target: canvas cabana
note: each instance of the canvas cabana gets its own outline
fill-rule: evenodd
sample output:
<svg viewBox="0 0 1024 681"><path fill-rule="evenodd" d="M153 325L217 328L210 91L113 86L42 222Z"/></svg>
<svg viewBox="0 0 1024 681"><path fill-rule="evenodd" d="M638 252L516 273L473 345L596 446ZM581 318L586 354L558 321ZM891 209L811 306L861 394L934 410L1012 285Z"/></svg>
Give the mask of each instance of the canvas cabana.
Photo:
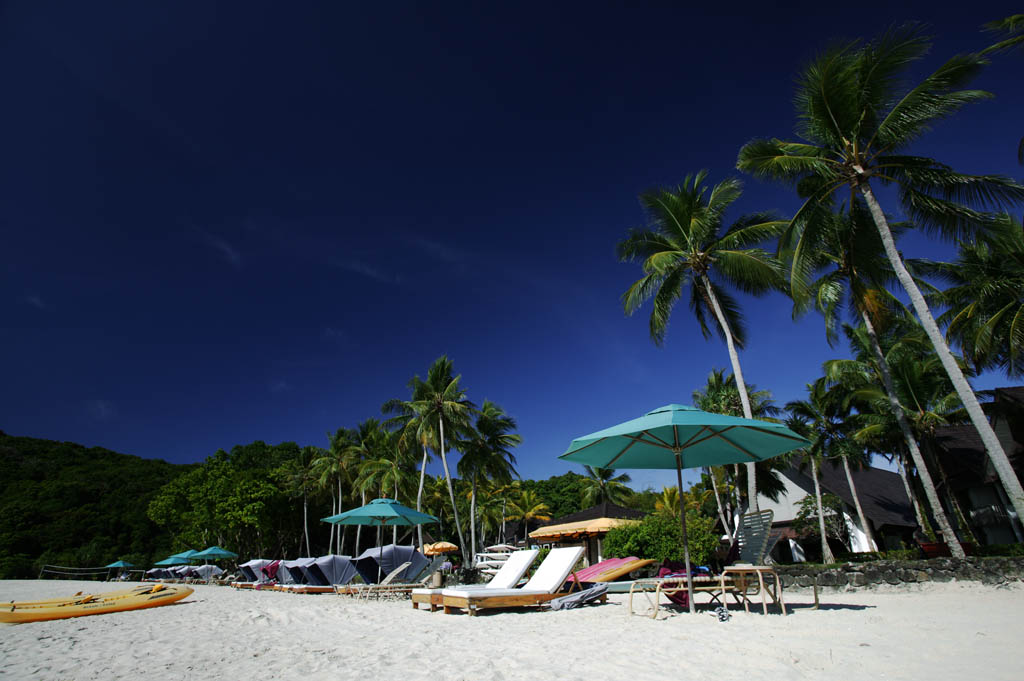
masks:
<svg viewBox="0 0 1024 681"><path fill-rule="evenodd" d="M310 564L302 568L305 575L307 584L317 586L327 586L348 584L358 572L352 559L348 556L326 555L316 559Z"/></svg>
<svg viewBox="0 0 1024 681"><path fill-rule="evenodd" d="M317 559L309 557L305 557L292 560L286 560L282 562L277 575L277 580L279 584L306 584L306 575L303 568L312 564Z"/></svg>
<svg viewBox="0 0 1024 681"><path fill-rule="evenodd" d="M413 546L404 546L389 544L382 547L368 549L359 556L353 560L357 571L367 584L376 584L380 575L387 575L403 563L409 561L410 565L405 571L394 578L396 582L407 581L419 575L430 561Z"/></svg>
<svg viewBox="0 0 1024 681"><path fill-rule="evenodd" d="M254 583L260 581L265 581L265 577L261 571L263 567L273 562L266 559L253 559L238 566L241 573L244 578L242 581Z"/></svg>

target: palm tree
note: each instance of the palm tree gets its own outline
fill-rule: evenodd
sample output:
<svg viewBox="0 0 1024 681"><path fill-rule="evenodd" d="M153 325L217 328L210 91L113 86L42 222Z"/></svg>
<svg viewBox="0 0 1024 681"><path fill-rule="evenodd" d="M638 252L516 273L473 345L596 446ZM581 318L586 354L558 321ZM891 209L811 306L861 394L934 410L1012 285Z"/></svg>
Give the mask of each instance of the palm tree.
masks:
<svg viewBox="0 0 1024 681"><path fill-rule="evenodd" d="M1024 376L1024 245L1024 227L1007 216L1012 226L1002 238L960 243L957 262L949 263L914 260L915 269L924 274L936 276L948 285L946 289L931 296L930 300L949 309L938 320L947 327L947 337L954 340L978 370L1000 368L1011 378Z"/></svg>
<svg viewBox="0 0 1024 681"><path fill-rule="evenodd" d="M744 416L743 402L734 374L725 375L725 369L713 367L703 388L692 392L693 405L704 411L735 416ZM733 465L733 479L737 483L731 487L737 495L742 487L742 483L751 469L755 470L755 490L776 502L780 493L784 491L784 485L775 470L778 465L778 461L768 460L749 465L743 469L742 475L738 464ZM749 407L753 418L764 420L774 420L782 411L774 405L771 392L767 390L758 390L756 385L750 383L746 388ZM722 505L717 491L718 481L716 476L712 476L711 480L716 496L716 502L721 516L723 512ZM734 532L722 517L724 531L733 536ZM741 505L737 496L737 508Z"/></svg>
<svg viewBox="0 0 1024 681"><path fill-rule="evenodd" d="M317 460L327 454L326 450L318 447L307 446L300 449L296 458L288 463L286 470L287 480L287 486L290 492L296 496L301 496L303 503L303 533L307 556L312 555L309 538L308 511L308 495L314 488L318 478L315 464Z"/></svg>
<svg viewBox="0 0 1024 681"><path fill-rule="evenodd" d="M449 434L455 437L468 427L470 416L476 408L465 396L465 391L460 386L461 375L454 377L452 361L443 355L433 363L422 386L417 390L410 407L424 422L437 425L439 451L447 482L460 548L465 548L465 544L455 500L455 496L445 451L445 427L448 426Z"/></svg>
<svg viewBox="0 0 1024 681"><path fill-rule="evenodd" d="M676 486L663 487L661 494L655 501L655 511L666 514L672 517L677 517L679 513L679 488Z"/></svg>
<svg viewBox="0 0 1024 681"><path fill-rule="evenodd" d="M508 518L513 520L522 519L524 528L524 540L529 546L529 522L535 520L550 520L550 508L542 502L536 491L525 489L520 492L518 497L513 499L508 505Z"/></svg>
<svg viewBox="0 0 1024 681"><path fill-rule="evenodd" d="M899 430L916 469L927 500L944 539L954 557L963 558L964 554L939 500L936 488L919 445L919 431L912 422L915 412L921 413L923 389L913 386L913 375L919 376L926 365L932 371L939 368L934 354L922 352L927 342L919 332L904 324L892 328L890 335L899 337L898 342L885 341L888 351L884 351L881 340L865 327L845 327L855 358L847 360L831 360L824 364L825 378L833 385L842 386L860 413L856 418L858 429L853 435L855 439L881 452L888 448L877 443L892 443L892 425ZM879 377L885 390L878 390Z"/></svg>
<svg viewBox="0 0 1024 681"><path fill-rule="evenodd" d="M466 439L459 442L459 449L463 453L458 465L458 471L461 478L470 482L471 488L470 516L471 526L471 541L470 562L474 565L477 546L476 535L477 491L482 480L492 480L503 483L510 482L515 474L515 459L510 449L521 444L522 437L512 432L516 427L516 422L496 404L485 399L476 418L475 427Z"/></svg>
<svg viewBox="0 0 1024 681"><path fill-rule="evenodd" d="M399 435L387 432L376 420L370 419L366 424L367 428L363 440L357 447L361 454L365 452L355 484L355 489L383 497L391 496L399 502L411 496L415 477L415 452L401 446L402 441ZM397 543L397 526L393 526L393 543Z"/></svg>
<svg viewBox="0 0 1024 681"><path fill-rule="evenodd" d="M345 479L353 477L354 469L350 448L356 442L357 432L346 428L339 428L333 433L328 432L329 449L321 452L313 464L320 487L330 490L332 501L332 515L342 511L342 484ZM343 534L345 526L338 526L337 535L337 549L335 549L335 527L332 523L328 550L342 554L344 547Z"/></svg>
<svg viewBox="0 0 1024 681"><path fill-rule="evenodd" d="M420 465L418 487L416 497L416 511L422 511L426 472L427 465L431 460L429 453L431 449L439 450L437 432L429 421L416 411L414 405L418 399L422 399L427 393L428 384L424 383L417 375L408 382L412 400L406 401L391 399L382 406L382 413L394 415L385 422L390 427L399 427L403 441L410 440L417 442L422 451L422 461ZM422 549L424 544L422 524L416 526L418 545ZM403 447L408 445L403 442Z"/></svg>
<svg viewBox="0 0 1024 681"><path fill-rule="evenodd" d="M786 408L792 414L786 423L790 429L811 441L811 447L799 451L804 455L804 463L810 463L814 488L823 563L830 564L836 561L828 544L825 524L819 473L821 461L828 455L831 447L838 444L836 429L832 418L826 413L821 404L824 388L818 383L807 385L809 400L795 400L787 403Z"/></svg>
<svg viewBox="0 0 1024 681"><path fill-rule="evenodd" d="M800 119L798 134L806 141L754 140L739 150L738 169L793 183L806 202L791 221L799 226L807 214L832 201L835 194L845 192L864 199L883 243L886 255L983 442L1018 516L1024 514L1024 491L970 386L944 340L924 298L898 253L888 221L872 189L872 180L883 185L895 185L903 211L918 225L955 237L999 227L998 218L970 207L1003 209L1024 200L1024 188L1006 177L964 175L930 158L908 155L905 150L934 124L958 111L963 105L989 97L987 92L961 89L989 62L979 54L957 55L910 90L901 91L902 76L926 53L931 44L915 26L891 30L868 44L851 43L833 49L818 57L801 74L795 101Z"/></svg>
<svg viewBox="0 0 1024 681"><path fill-rule="evenodd" d="M581 482L582 489L581 500L584 507L596 505L600 503L607 502L624 505L632 494L632 490L626 485L631 481L631 477L624 473L616 475L617 471L613 469L600 468L584 465L585 475Z"/></svg>
<svg viewBox="0 0 1024 681"><path fill-rule="evenodd" d="M762 249L752 247L778 234L785 223L773 220L766 214L743 216L726 229L723 225L725 211L741 196L741 183L735 179L724 180L707 191L705 170L684 179L683 184L674 190L658 190L641 195L641 201L651 220L652 229L633 229L617 248L621 261L641 261L644 275L621 296L627 314L633 314L647 299L654 299L649 323L651 339L658 345L663 344L671 311L686 286L690 284L690 306L706 339L712 334L705 320L709 311L713 314L720 334L725 340L738 386L744 417L753 418L737 350L744 346L746 334L738 304L725 289L726 283L752 295L760 295L782 286L781 269L777 261ZM752 463L748 463L748 496L752 509L757 509L756 479Z"/></svg>

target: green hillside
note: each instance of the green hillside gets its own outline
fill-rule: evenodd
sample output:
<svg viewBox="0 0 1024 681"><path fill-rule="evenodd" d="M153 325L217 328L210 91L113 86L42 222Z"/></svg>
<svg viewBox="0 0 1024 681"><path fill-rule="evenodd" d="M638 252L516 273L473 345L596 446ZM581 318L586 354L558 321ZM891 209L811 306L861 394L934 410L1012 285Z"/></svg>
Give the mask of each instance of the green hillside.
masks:
<svg viewBox="0 0 1024 681"><path fill-rule="evenodd" d="M73 566L102 566L121 557L141 566L170 554L171 535L147 518L147 508L152 498L161 487L193 467L117 453L98 447L89 448L73 443L11 436L0 431L0 579L36 577L43 563Z"/></svg>

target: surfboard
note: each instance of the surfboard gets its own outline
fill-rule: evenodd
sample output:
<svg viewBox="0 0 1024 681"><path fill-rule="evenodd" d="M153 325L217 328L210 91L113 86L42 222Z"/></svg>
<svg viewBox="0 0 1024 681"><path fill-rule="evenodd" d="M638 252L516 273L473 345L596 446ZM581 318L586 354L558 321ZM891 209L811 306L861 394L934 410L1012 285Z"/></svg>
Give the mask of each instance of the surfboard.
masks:
<svg viewBox="0 0 1024 681"><path fill-rule="evenodd" d="M142 609L161 606L176 602L193 593L193 589L179 585L156 584L139 586L131 589L97 594L85 594L79 593L68 597L35 601L28 601L0 603L0 623L15 624L68 618L81 616Z"/></svg>

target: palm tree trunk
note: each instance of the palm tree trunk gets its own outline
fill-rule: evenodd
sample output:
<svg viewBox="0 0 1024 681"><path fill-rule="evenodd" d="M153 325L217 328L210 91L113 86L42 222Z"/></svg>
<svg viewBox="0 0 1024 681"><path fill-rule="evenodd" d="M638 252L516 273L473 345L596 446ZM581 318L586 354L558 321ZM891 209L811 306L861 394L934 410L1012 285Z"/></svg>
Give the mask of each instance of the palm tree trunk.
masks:
<svg viewBox="0 0 1024 681"><path fill-rule="evenodd" d="M342 491L341 478L339 474L337 482L338 510L339 514L341 512L342 504ZM337 554L342 556L342 547L343 537L342 526L339 526L337 538L338 544Z"/></svg>
<svg viewBox="0 0 1024 681"><path fill-rule="evenodd" d="M869 551L878 552L878 547L874 538L872 530L864 513L860 501L852 476L852 474L847 457L843 456L842 461L847 480L854 502L855 507L863 530L868 540L868 545Z"/></svg>
<svg viewBox="0 0 1024 681"><path fill-rule="evenodd" d="M939 500L934 484L916 440L897 397L894 385L887 362L869 316L862 309L861 313L877 362L879 374L892 409L920 478L927 499L940 530L953 556L960 559L966 557L951 527Z"/></svg>
<svg viewBox="0 0 1024 681"><path fill-rule="evenodd" d="M906 464L902 455L898 453L897 457L898 471L905 488L905 491L913 507L918 524L923 530L926 526L923 514L921 510L919 502L911 487L907 474L906 468Z"/></svg>
<svg viewBox="0 0 1024 681"><path fill-rule="evenodd" d="M722 522L724 532L728 535L731 542L733 538L732 532L726 518L715 478L715 472L713 467L708 467L708 474L711 481L720 521Z"/></svg>
<svg viewBox="0 0 1024 681"><path fill-rule="evenodd" d="M417 490L416 508L417 512L421 512L422 506L422 500L425 483L425 468L427 464L428 453L427 448L425 443L421 443L423 448L423 456L420 473L418 491ZM422 552L424 545L422 523L417 528L418 547Z"/></svg>
<svg viewBox="0 0 1024 681"><path fill-rule="evenodd" d="M311 556L309 539L308 518L308 506L307 497L304 488L303 493L304 528L304 533L306 549L306 556Z"/></svg>
<svg viewBox="0 0 1024 681"><path fill-rule="evenodd" d="M829 546L825 526L824 517L817 462L816 458L812 455L811 457L812 473L815 489L815 494L822 548L822 562L825 564L831 564L836 561Z"/></svg>
<svg viewBox="0 0 1024 681"><path fill-rule="evenodd" d="M735 347L731 330L711 286L710 281L705 275L701 277L707 295L726 340L728 350L745 418L752 419L752 412L737 352ZM754 462L746 462L747 482L748 506L750 512L758 512L756 475Z"/></svg>
<svg viewBox="0 0 1024 681"><path fill-rule="evenodd" d="M909 297L917 315L971 420L984 444L987 452L1018 517L1024 519L1024 488L1012 467L981 407L976 396L948 347L919 289L906 269L898 252L886 219L866 179L857 185L867 203L884 245L890 263ZM855 168L860 173L864 172L859 168Z"/></svg>
<svg viewBox="0 0 1024 681"><path fill-rule="evenodd" d="M454 520L460 543L460 550L463 551L463 556L465 556L465 544L457 509L456 504L452 480L446 458L443 422L443 418L439 418L440 448L440 453L445 474L453 510Z"/></svg>
<svg viewBox="0 0 1024 681"><path fill-rule="evenodd" d="M475 566L476 542L476 504L477 482L475 477L473 478L471 489L471 507L470 511L471 527L471 550L470 567Z"/></svg>
<svg viewBox="0 0 1024 681"><path fill-rule="evenodd" d="M330 531L329 540L328 546L333 546L334 542L335 532L336 527L334 523L331 523ZM331 488L332 502L332 515L338 514L337 513L335 496L333 488Z"/></svg>
<svg viewBox="0 0 1024 681"><path fill-rule="evenodd" d="M356 543L355 552L357 556L359 552L361 544L361 531L362 525L357 525L356 535ZM365 506L366 502L366 495L364 490L361 490L360 495L361 505Z"/></svg>

